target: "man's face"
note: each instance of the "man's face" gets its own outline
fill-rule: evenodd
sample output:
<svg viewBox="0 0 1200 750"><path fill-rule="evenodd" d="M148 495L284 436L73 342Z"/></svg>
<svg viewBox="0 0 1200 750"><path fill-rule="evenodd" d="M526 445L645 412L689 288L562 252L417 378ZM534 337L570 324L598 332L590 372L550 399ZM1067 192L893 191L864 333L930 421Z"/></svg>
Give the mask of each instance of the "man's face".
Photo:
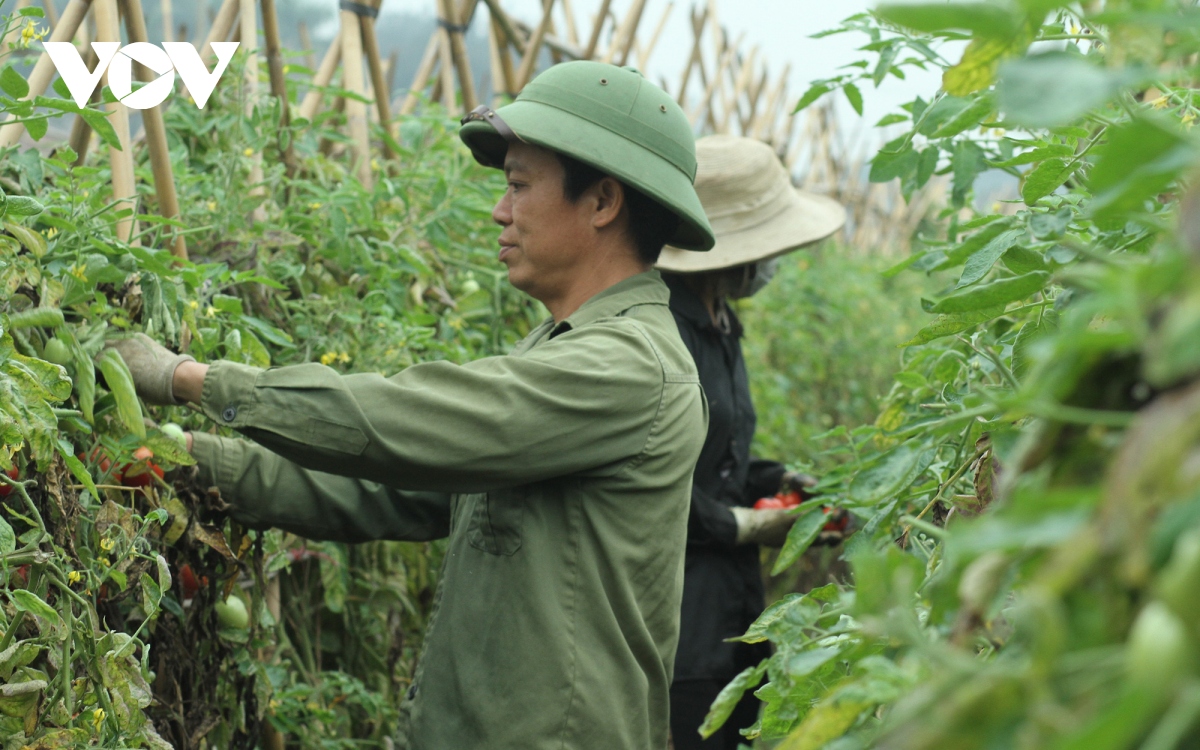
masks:
<svg viewBox="0 0 1200 750"><path fill-rule="evenodd" d="M509 146L504 166L508 188L493 210L492 217L501 227L499 260L508 266L508 277L513 286L542 301L553 298L571 285L582 270L581 261L588 247L586 240L593 231L594 201L586 192L576 204L568 201L564 194L564 169L554 153L543 148L523 143L514 143Z"/></svg>

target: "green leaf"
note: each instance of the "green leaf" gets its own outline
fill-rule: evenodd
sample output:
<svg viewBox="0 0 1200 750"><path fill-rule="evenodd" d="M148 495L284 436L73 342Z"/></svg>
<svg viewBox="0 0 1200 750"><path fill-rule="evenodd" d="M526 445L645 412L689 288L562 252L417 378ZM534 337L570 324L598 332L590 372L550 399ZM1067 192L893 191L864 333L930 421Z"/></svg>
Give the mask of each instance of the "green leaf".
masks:
<svg viewBox="0 0 1200 750"><path fill-rule="evenodd" d="M991 166L1003 168L1040 162L1052 157L1073 157L1075 153L1075 148L1066 144L1049 144L1019 154L1009 159L997 162L989 162Z"/></svg>
<svg viewBox="0 0 1200 750"><path fill-rule="evenodd" d="M1039 164L1026 175L1022 191L1022 197L1026 205L1033 205L1042 198L1052 193L1065 183L1068 178L1078 169L1081 163L1078 159L1069 161L1065 158L1056 157L1047 159Z"/></svg>
<svg viewBox="0 0 1200 750"><path fill-rule="evenodd" d="M843 88L843 92L854 109L860 117L863 113L863 100L862 95L857 86L851 83L846 83Z"/></svg>
<svg viewBox="0 0 1200 750"><path fill-rule="evenodd" d="M932 176L936 170L940 155L940 150L937 145L930 145L920 153L916 175L916 184L918 188L924 186Z"/></svg>
<svg viewBox="0 0 1200 750"><path fill-rule="evenodd" d="M826 523L826 516L822 509L815 503L810 503L813 507L805 512L802 505L802 514L792 526L776 560L771 575L778 575L792 565L810 546Z"/></svg>
<svg viewBox="0 0 1200 750"><path fill-rule="evenodd" d="M118 415L128 431L143 439L146 435L142 412L127 365L115 349L105 349L99 355L97 363L116 402Z"/></svg>
<svg viewBox="0 0 1200 750"><path fill-rule="evenodd" d="M75 456L73 447L69 442L59 439L57 445L59 454L74 477L96 498L100 497L94 484L93 479L82 462Z"/></svg>
<svg viewBox="0 0 1200 750"><path fill-rule="evenodd" d="M1033 35L1039 23L1027 21L1011 33L990 37L979 35L968 45L959 63L945 71L943 75L943 88L950 95L963 96L988 87L994 81L999 64L1003 59L1023 54L1033 40Z"/></svg>
<svg viewBox="0 0 1200 750"><path fill-rule="evenodd" d="M793 111L793 114L798 113L809 106L822 96L830 91L829 86L823 83L818 83L811 86L800 99Z"/></svg>
<svg viewBox="0 0 1200 750"><path fill-rule="evenodd" d="M705 719L699 728L700 734L706 739L716 732L727 720L747 690L756 688L762 680L766 672L768 661L764 659L759 665L745 669L723 688L714 701Z"/></svg>
<svg viewBox="0 0 1200 750"><path fill-rule="evenodd" d="M51 607L34 593L24 589L18 589L7 592L11 601L18 611L24 611L47 620L50 625L60 639L66 635L66 629L58 612Z"/></svg>
<svg viewBox="0 0 1200 750"><path fill-rule="evenodd" d="M931 463L934 456L933 450L926 450L914 439L901 444L881 456L876 463L856 474L848 489L849 498L854 502L863 505L873 505L891 497L911 484Z"/></svg>
<svg viewBox="0 0 1200 750"><path fill-rule="evenodd" d="M82 118L97 134L106 145L117 150L123 150L115 130L104 114L97 110L84 107L79 113Z"/></svg>
<svg viewBox="0 0 1200 750"><path fill-rule="evenodd" d="M998 305L1003 305L1013 301L1023 299L1044 289L1050 278L1050 273L1043 271L1036 271L1020 276L1001 279L953 294L941 300L931 309L935 313L960 313L991 309Z"/></svg>
<svg viewBox="0 0 1200 750"><path fill-rule="evenodd" d="M924 344L942 337L960 332L1004 314L1005 305L998 306L962 313L939 315L933 323L919 330L914 337L898 346L905 347Z"/></svg>
<svg viewBox="0 0 1200 750"><path fill-rule="evenodd" d="M890 125L908 121L909 117L905 115L893 113L894 114L889 114L880 119L875 125L875 127L884 127Z"/></svg>
<svg viewBox="0 0 1200 750"><path fill-rule="evenodd" d="M900 49L899 45L895 44L890 44L880 50L879 59L873 72L872 79L876 89L881 85L888 72L891 71L895 59L899 53Z"/></svg>
<svg viewBox="0 0 1200 750"><path fill-rule="evenodd" d="M984 2L956 2L952 3L882 4L876 9L876 14L888 22L923 32L933 32L952 29L969 31L976 35L1007 37L1017 30L1020 19L1006 9L996 4Z"/></svg>
<svg viewBox="0 0 1200 750"><path fill-rule="evenodd" d="M183 449L178 441L160 432L147 433L143 441L143 445L152 451L156 462L180 465L193 465L197 462L187 451Z"/></svg>
<svg viewBox="0 0 1200 750"><path fill-rule="evenodd" d="M16 547L16 537L14 531L9 523L2 517L0 517L0 555L6 555L15 551Z"/></svg>
<svg viewBox="0 0 1200 750"><path fill-rule="evenodd" d="M997 90L999 107L1006 121L1029 127L1055 127L1073 123L1089 111L1099 107L1116 95L1123 86L1132 85L1146 76L1142 73L1125 69L1106 69L1094 64L1078 53L1052 52L1021 58L1004 63L998 71Z"/></svg>
<svg viewBox="0 0 1200 750"><path fill-rule="evenodd" d="M26 97L29 92L28 84L24 77L19 74L11 66L6 64L3 68L0 68L0 90L3 90L5 94L15 99L20 99Z"/></svg>
<svg viewBox="0 0 1200 750"><path fill-rule="evenodd" d="M994 96L990 93L983 93L976 98L974 102L960 112L947 122L942 125L929 136L932 138L948 138L959 134L977 125L990 115L994 110Z"/></svg>
<svg viewBox="0 0 1200 750"><path fill-rule="evenodd" d="M43 117L27 120L24 124L26 129L31 139L37 141L44 137L48 129L48 119Z"/></svg>
<svg viewBox="0 0 1200 750"><path fill-rule="evenodd" d="M1140 117L1109 131L1108 141L1097 149L1097 160L1089 175L1088 185L1095 196L1089 210L1093 216L1114 218L1141 209L1144 202L1161 192L1195 162L1197 153L1193 142L1185 136L1175 124L1148 117Z"/></svg>
<svg viewBox="0 0 1200 750"><path fill-rule="evenodd" d="M899 152L881 151L873 158L869 178L870 182L887 182L893 179L905 177L916 170L918 163L918 153L910 146Z"/></svg>
<svg viewBox="0 0 1200 750"><path fill-rule="evenodd" d="M7 214L15 216L27 216L36 215L44 211L44 207L40 202L33 198L25 196L8 196L7 203Z"/></svg>
<svg viewBox="0 0 1200 750"><path fill-rule="evenodd" d="M1002 261L1007 269L1018 275L1035 271L1046 270L1047 266L1041 253L1019 244L1010 248L1002 257Z"/></svg>
<svg viewBox="0 0 1200 750"><path fill-rule="evenodd" d="M872 704L856 700L840 700L835 696L819 703L808 712L803 721L775 750L818 750L845 733L855 722L860 714Z"/></svg>
<svg viewBox="0 0 1200 750"><path fill-rule="evenodd" d="M985 276L999 258L1018 242L1025 234L1024 227L1004 231L967 259L963 272L957 284L958 288L972 284Z"/></svg>
<svg viewBox="0 0 1200 750"><path fill-rule="evenodd" d="M985 170L987 166L983 151L975 142L963 139L957 142L951 157L951 167L953 176L952 201L956 207L962 207L978 175Z"/></svg>

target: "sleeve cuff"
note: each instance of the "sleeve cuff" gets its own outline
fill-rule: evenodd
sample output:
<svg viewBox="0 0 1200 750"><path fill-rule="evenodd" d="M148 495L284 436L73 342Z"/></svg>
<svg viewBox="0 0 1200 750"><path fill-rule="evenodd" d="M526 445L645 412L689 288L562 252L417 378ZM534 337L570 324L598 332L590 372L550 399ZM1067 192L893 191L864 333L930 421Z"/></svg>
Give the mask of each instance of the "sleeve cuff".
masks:
<svg viewBox="0 0 1200 750"><path fill-rule="evenodd" d="M206 374L202 388L201 409L211 419L217 423L235 429L251 425L257 405L255 386L257 379L264 371L260 368L222 360L211 364Z"/></svg>

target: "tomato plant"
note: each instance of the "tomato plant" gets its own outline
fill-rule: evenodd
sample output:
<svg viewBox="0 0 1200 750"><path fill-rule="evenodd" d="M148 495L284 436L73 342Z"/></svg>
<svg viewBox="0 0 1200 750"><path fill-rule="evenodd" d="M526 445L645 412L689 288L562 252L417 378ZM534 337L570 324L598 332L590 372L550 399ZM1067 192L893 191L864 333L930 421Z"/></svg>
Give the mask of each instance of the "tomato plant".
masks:
<svg viewBox="0 0 1200 750"><path fill-rule="evenodd" d="M924 274L933 288L910 304L930 317L903 342L898 373L872 424L843 424L816 438L828 447L814 458L823 501L855 516L860 527L843 549L852 574L846 580L785 596L770 607L741 639L774 642L775 655L738 676L714 705L704 731L718 728L748 688L765 703L761 719L744 733L788 748L1189 747L1200 741L1195 607L1183 592L1196 581L1199 483L1188 467L1198 443L1200 241L1190 174L1200 155L1191 127L1198 113L1191 84L1200 37L1194 6L1186 2L891 4L850 18L831 33L866 34L868 57L833 78L815 82L798 107L838 94L860 108L863 93L915 67L942 71L942 90L912 100L880 122L892 135L870 163L872 181L897 181L909 196L937 177L949 182L948 204L914 239L912 253L888 273ZM975 193L986 173L1008 175L1015 195L993 206ZM800 517L779 557L785 568L812 542L814 525Z"/></svg>

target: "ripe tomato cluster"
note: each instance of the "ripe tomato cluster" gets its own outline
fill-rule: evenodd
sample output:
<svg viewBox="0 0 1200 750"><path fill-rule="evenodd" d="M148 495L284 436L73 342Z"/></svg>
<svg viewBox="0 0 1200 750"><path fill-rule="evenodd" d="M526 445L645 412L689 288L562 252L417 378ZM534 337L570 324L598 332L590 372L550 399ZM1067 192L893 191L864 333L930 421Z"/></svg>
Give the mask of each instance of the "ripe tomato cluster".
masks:
<svg viewBox="0 0 1200 750"><path fill-rule="evenodd" d="M771 497L765 497L758 500L753 507L758 510L773 509L787 509L796 507L811 497L794 490L784 492L780 492ZM822 533L844 534L849 529L849 514L840 509L835 509L828 506L822 506L823 514L832 515L822 529Z"/></svg>
<svg viewBox="0 0 1200 750"><path fill-rule="evenodd" d="M163 478L164 472L161 467L151 461L154 455L150 448L141 446L133 454L134 462L118 466L111 475L113 481L126 487L143 488L150 486L154 481L154 477ZM113 466L112 461L96 446L87 458L83 453L76 456L82 461L91 461L96 463L101 473L107 473Z"/></svg>

